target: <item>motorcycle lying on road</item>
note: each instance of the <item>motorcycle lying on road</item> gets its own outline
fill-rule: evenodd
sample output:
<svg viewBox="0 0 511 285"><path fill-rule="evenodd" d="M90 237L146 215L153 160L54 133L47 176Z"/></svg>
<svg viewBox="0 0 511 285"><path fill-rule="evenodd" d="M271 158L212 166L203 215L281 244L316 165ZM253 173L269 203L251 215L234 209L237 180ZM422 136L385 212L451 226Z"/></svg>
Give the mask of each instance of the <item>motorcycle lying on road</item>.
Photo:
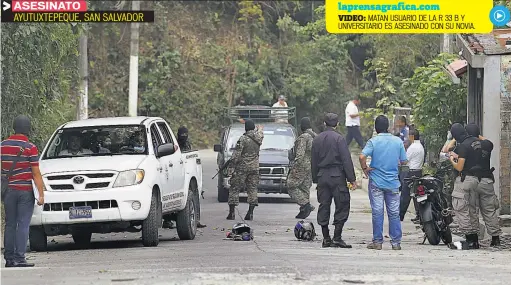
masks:
<svg viewBox="0 0 511 285"><path fill-rule="evenodd" d="M443 179L430 175L426 175L421 177L415 177L405 178L403 182L408 183L410 190L410 195L417 201L419 216L419 222L422 230L425 234L424 243L426 238L431 245L438 245L442 241L446 244L450 244L452 241L452 234L449 226L453 221L452 211L449 207L443 193Z"/></svg>

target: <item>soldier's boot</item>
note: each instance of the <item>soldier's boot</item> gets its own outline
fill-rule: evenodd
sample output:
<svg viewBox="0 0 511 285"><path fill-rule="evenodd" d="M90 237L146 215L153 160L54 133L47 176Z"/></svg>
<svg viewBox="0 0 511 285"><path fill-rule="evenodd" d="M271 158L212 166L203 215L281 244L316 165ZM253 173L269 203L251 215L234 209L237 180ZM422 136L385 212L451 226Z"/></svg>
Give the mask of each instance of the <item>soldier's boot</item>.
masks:
<svg viewBox="0 0 511 285"><path fill-rule="evenodd" d="M476 234L468 234L470 235L466 235L466 240L468 245L468 249L479 249L480 245L479 244L478 235Z"/></svg>
<svg viewBox="0 0 511 285"><path fill-rule="evenodd" d="M249 209L246 215L244 220L253 220L253 212L255 208L255 205L251 205L250 204Z"/></svg>
<svg viewBox="0 0 511 285"><path fill-rule="evenodd" d="M305 219L304 216L304 206L306 205L302 205L301 207L300 205L299 212L295 217L297 219Z"/></svg>
<svg viewBox="0 0 511 285"><path fill-rule="evenodd" d="M342 240L342 232L343 226L341 225L335 225L334 236L331 246L331 247L346 248L352 248L352 246L348 244L346 244L346 242Z"/></svg>
<svg viewBox="0 0 511 285"><path fill-rule="evenodd" d="M332 243L332 240L329 233L329 229L328 226L322 226L322 230L323 238L322 247L324 248L331 247Z"/></svg>
<svg viewBox="0 0 511 285"><path fill-rule="evenodd" d="M295 217L298 219L305 219L309 216L311 212L315 210L315 207L313 206L309 203L306 204L300 207L300 213Z"/></svg>
<svg viewBox="0 0 511 285"><path fill-rule="evenodd" d="M229 205L229 213L226 219L229 220L234 220L235 218L235 205Z"/></svg>
<svg viewBox="0 0 511 285"><path fill-rule="evenodd" d="M498 236L493 236L492 239L490 246L493 247L497 247L501 245L500 241L500 237Z"/></svg>

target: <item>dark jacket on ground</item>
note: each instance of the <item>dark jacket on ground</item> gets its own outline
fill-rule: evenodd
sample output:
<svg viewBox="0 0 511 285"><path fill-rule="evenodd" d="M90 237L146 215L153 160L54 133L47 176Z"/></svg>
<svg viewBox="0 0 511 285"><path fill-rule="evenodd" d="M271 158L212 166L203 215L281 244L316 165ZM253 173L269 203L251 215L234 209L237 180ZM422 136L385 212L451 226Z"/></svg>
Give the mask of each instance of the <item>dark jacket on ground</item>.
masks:
<svg viewBox="0 0 511 285"><path fill-rule="evenodd" d="M330 127L326 127L325 131L316 136L312 144L311 165L313 182L318 183L318 177L325 175L334 176L338 176L341 174L350 182L355 182L356 178L353 163L351 159L351 155L346 142L343 136Z"/></svg>

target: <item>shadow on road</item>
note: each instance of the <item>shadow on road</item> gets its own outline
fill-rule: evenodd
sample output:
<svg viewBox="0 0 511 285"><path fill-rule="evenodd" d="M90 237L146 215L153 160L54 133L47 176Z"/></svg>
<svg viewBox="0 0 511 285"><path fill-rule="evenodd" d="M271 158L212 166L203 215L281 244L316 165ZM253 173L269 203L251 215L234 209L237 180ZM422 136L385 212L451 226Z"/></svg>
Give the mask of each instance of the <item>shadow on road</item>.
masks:
<svg viewBox="0 0 511 285"><path fill-rule="evenodd" d="M261 203L295 203L293 199L286 195L287 196L282 195L278 196L259 196L262 194L259 194L258 198L258 202ZM245 196L240 196L240 202L245 203L247 202L247 198L245 193Z"/></svg>
<svg viewBox="0 0 511 285"><path fill-rule="evenodd" d="M126 239L122 240L116 239L112 236L108 236L109 234L106 235L109 240L103 241L97 240L93 240L89 246L85 247L81 247L75 244L71 238L64 240L59 240L57 243L53 242L48 242L48 248L47 252L75 251L87 250L108 249L120 249L139 248L144 247L139 237L137 236L130 237L130 239ZM160 244L166 242L180 242L179 238L175 237L160 237Z"/></svg>

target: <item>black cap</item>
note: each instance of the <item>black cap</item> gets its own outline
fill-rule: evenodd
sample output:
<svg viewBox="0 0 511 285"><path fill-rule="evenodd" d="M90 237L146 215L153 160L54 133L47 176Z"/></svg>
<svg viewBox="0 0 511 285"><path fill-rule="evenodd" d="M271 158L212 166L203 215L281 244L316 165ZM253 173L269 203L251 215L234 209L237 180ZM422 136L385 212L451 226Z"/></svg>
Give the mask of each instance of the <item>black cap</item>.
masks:
<svg viewBox="0 0 511 285"><path fill-rule="evenodd" d="M480 130L478 126L478 125L472 123L465 125L466 132L467 130L468 135L475 137L479 137L480 135Z"/></svg>
<svg viewBox="0 0 511 285"><path fill-rule="evenodd" d="M30 118L24 115L19 115L14 119L13 124L13 128L16 134L22 134L28 136L29 136L31 129L31 123Z"/></svg>
<svg viewBox="0 0 511 285"><path fill-rule="evenodd" d="M248 119L246 120L245 121L245 131L250 131L255 129L255 124L252 120Z"/></svg>
<svg viewBox="0 0 511 285"><path fill-rule="evenodd" d="M337 126L338 122L339 122L338 115L334 113L327 113L324 120L325 124L330 127L334 127Z"/></svg>
<svg viewBox="0 0 511 285"><path fill-rule="evenodd" d="M300 124L301 130L304 131L308 129L311 129L312 128L310 118L306 117L305 117L301 119Z"/></svg>
<svg viewBox="0 0 511 285"><path fill-rule="evenodd" d="M184 126L180 126L182 127L179 127L178 131L178 135L184 134L188 133L188 129Z"/></svg>
<svg viewBox="0 0 511 285"><path fill-rule="evenodd" d="M465 139L466 139L468 135L466 130L463 126L463 125L459 123L456 123L451 126L451 133L454 139L459 143L460 143Z"/></svg>

